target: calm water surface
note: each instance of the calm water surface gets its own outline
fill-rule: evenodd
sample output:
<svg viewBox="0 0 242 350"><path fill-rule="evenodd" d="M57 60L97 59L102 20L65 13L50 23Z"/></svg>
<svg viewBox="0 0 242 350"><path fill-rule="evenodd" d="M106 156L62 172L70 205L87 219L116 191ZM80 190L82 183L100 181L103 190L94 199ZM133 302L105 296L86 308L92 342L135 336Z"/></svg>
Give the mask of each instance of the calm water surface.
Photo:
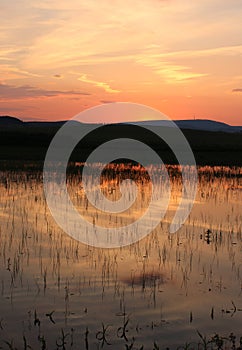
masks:
<svg viewBox="0 0 242 350"><path fill-rule="evenodd" d="M217 333L242 335L242 240L242 168L199 168L199 186L196 201L188 220L176 234L169 234L169 225L179 202L182 181L172 166L172 196L167 214L162 222L151 234L141 241L128 247L117 249L97 249L75 241L59 228L52 217L45 203L41 174L37 172L21 171L0 171L0 346L9 350L8 342L18 349L24 349L24 343L35 349L46 349L98 349L102 348L125 349L125 345L134 342L133 349L140 349L141 345L146 349L153 349L154 340L162 349L168 346L174 348L188 341L198 341L197 330L207 336ZM79 173L68 177L68 187L71 198L82 215L92 222L111 226L120 225L136 219L143 213L150 197L151 184L147 175L131 168L127 173L136 180L139 190L137 200L130 210L117 216L101 215L88 202L83 192ZM119 198L118 181L111 176L104 176L102 183L103 192L112 200ZM159 166L154 167L156 181L161 182ZM102 332L102 326L106 329L105 338Z"/></svg>

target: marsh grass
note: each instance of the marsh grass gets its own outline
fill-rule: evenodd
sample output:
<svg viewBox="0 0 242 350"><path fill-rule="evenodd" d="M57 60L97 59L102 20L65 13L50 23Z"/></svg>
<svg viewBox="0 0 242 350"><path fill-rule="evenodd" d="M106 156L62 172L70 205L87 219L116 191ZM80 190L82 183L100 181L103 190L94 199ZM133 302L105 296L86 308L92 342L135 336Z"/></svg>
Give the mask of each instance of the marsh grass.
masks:
<svg viewBox="0 0 242 350"><path fill-rule="evenodd" d="M235 349L241 347L240 333L242 317L241 286L241 222L242 168L218 167L199 167L199 188L194 208L186 224L174 235L168 233L169 224L179 201L182 183L179 166L168 166L172 190L171 202L167 215L157 228L146 238L130 246L114 250L98 249L84 245L68 236L56 225L46 205L43 191L41 171L32 168L21 171L6 169L0 172L0 260L1 264L0 313L0 346L4 349L98 349L105 348L116 349L164 349L168 347L175 349ZM81 174L82 164L72 164L67 179L69 193L79 212L97 223L102 221L111 225L121 225L133 220L144 211L149 200L150 180L144 168L127 164L111 165L105 169L101 182L105 196L115 199L118 195L118 186L122 179L131 177L138 185L140 196L134 207L135 212L115 218L104 217L91 207L81 190ZM160 181L161 168L153 166L155 181ZM230 333L238 334L236 338Z"/></svg>

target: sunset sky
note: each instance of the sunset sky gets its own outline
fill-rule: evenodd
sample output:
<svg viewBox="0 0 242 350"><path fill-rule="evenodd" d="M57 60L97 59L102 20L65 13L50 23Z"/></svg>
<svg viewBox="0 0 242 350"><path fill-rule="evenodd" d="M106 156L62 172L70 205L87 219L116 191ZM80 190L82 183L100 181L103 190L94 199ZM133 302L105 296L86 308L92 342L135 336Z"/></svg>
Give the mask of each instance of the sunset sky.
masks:
<svg viewBox="0 0 242 350"><path fill-rule="evenodd" d="M174 119L202 118L222 121L235 125L242 125L242 0L86 0L33 0L0 0L1 19L0 24L0 114L15 116L25 120L59 120L68 119L82 110L99 104L118 101L142 103L158 109ZM107 115L105 122L113 121Z"/></svg>

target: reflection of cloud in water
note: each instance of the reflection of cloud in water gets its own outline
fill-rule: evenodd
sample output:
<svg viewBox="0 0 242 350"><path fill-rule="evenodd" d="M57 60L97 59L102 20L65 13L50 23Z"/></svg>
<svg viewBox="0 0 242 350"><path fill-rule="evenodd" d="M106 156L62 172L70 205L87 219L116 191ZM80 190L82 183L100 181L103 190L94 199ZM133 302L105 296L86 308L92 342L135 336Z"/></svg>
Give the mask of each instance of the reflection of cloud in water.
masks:
<svg viewBox="0 0 242 350"><path fill-rule="evenodd" d="M121 278L121 281L126 284L130 286L142 286L143 288L148 287L152 287L157 284L164 284L166 283L166 279L164 274L162 274L159 272L145 272L145 273L137 275L135 275L135 274L129 277L127 277Z"/></svg>

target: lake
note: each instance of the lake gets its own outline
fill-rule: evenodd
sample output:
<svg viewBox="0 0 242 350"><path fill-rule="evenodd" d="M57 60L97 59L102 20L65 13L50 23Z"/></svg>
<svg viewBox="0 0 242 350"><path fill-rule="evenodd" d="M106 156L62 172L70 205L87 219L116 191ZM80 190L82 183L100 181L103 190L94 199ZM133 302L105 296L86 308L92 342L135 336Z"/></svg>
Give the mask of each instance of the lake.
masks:
<svg viewBox="0 0 242 350"><path fill-rule="evenodd" d="M177 166L169 166L172 191L168 210L163 220L148 236L129 246L112 249L97 248L83 244L67 235L55 222L46 203L43 189L42 172L33 169L11 170L0 170L0 280L0 345L4 349L65 349L143 349L153 349L176 348L189 342L202 343L201 334L209 339L216 334L227 337L232 331L237 337L237 344L242 333L242 183L242 167L199 167L199 184L195 202L187 221L176 233L170 234L169 227L179 202L182 184ZM70 197L81 215L91 222L112 227L136 220L144 211L150 197L151 183L147 173L130 165L119 165L127 175L136 181L139 191L136 202L130 210L116 215L101 215L87 200L81 184L81 165L75 164L73 173L69 175L67 180ZM102 179L102 192L113 201L120 197L118 189L120 180L107 170ZM154 181L160 182L160 166L152 165L155 173Z"/></svg>

